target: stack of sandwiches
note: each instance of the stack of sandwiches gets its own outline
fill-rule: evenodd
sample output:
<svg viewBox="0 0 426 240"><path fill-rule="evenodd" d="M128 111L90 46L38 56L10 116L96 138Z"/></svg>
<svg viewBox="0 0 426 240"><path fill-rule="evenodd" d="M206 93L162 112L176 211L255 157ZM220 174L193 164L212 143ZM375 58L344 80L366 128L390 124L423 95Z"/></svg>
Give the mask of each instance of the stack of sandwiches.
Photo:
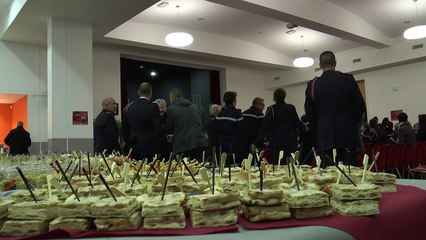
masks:
<svg viewBox="0 0 426 240"><path fill-rule="evenodd" d="M371 172L367 175L367 181L371 183L377 185L379 192L395 192L397 191L395 181L396 183L396 175L388 173L380 172L375 173Z"/></svg>
<svg viewBox="0 0 426 240"><path fill-rule="evenodd" d="M91 205L91 215L94 219L95 227L100 231L111 231L130 230L134 230L138 229L141 223L140 204L136 201L136 197L116 197L117 201L111 198L102 199Z"/></svg>
<svg viewBox="0 0 426 240"><path fill-rule="evenodd" d="M322 191L316 190L303 190L299 191L295 190L288 190L285 194L285 198L289 206L292 217L296 219L300 219L317 218L329 216L333 213L329 203L329 198L328 194Z"/></svg>
<svg viewBox="0 0 426 240"><path fill-rule="evenodd" d="M336 184L332 186L332 196L330 202L334 210L343 215L354 216L358 216L375 215L379 214L379 201L381 196L376 185L375 184L364 184L358 184L356 187L352 185L342 184Z"/></svg>
<svg viewBox="0 0 426 240"><path fill-rule="evenodd" d="M179 197L172 195L165 195L163 200L161 200L161 196L157 196L148 198L149 199L144 200L142 209L143 225L143 229L182 229L186 227L185 215L180 201Z"/></svg>
<svg viewBox="0 0 426 240"><path fill-rule="evenodd" d="M236 224L237 220L237 208L240 206L239 195L238 193L216 193L218 194L213 194L195 195L190 197L188 203L190 210L190 216L192 225L194 228L207 227L212 227L227 226L231 225Z"/></svg>
<svg viewBox="0 0 426 240"><path fill-rule="evenodd" d="M264 189L263 191L257 190L249 190L242 192L241 197L242 207L241 205L242 212L245 218L252 222L256 222L274 220L278 220L291 218L288 205L286 203L284 197L284 192L281 190L274 190Z"/></svg>

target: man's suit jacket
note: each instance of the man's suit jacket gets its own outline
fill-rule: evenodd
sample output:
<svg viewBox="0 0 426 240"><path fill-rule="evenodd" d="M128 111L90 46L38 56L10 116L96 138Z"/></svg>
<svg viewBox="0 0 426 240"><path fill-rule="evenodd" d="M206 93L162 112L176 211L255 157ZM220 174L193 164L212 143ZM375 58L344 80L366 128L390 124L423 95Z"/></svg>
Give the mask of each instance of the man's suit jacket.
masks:
<svg viewBox="0 0 426 240"><path fill-rule="evenodd" d="M97 117L94 126L94 149L95 153L102 153L106 148L106 155L109 155L113 150L121 152L120 147L118 141L118 127L115 121L113 113L110 113L105 110L102 110Z"/></svg>
<svg viewBox="0 0 426 240"><path fill-rule="evenodd" d="M147 98L139 98L132 103L128 108L123 120L122 127L122 135L129 147L133 148L134 157L137 159L148 158L152 158L154 154L159 153L159 143L162 132L161 127L161 118L158 105L149 101Z"/></svg>
<svg viewBox="0 0 426 240"><path fill-rule="evenodd" d="M318 146L323 146L324 150L349 148L354 149L358 147L360 143L359 138L359 133L357 125L366 109L364 100L354 78L351 74L347 74L332 70L323 72L322 77L317 78L310 83L306 91L305 110L309 120L317 123L317 134Z"/></svg>
<svg viewBox="0 0 426 240"><path fill-rule="evenodd" d="M31 146L31 141L30 134L21 126L10 131L4 140L5 143L10 147L9 152L10 155L14 155L29 154L28 148Z"/></svg>

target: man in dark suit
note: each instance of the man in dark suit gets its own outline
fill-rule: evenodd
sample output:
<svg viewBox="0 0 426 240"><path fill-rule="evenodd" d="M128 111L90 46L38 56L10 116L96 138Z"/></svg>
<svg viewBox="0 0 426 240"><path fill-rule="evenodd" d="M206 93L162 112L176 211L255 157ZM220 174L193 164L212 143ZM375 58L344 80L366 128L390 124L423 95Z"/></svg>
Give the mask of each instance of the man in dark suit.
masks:
<svg viewBox="0 0 426 240"><path fill-rule="evenodd" d="M250 150L250 146L255 140L261 128L264 117L263 111L265 107L264 99L260 98L261 97L257 97L253 99L252 106L248 109L242 113L243 119L241 126L241 133L242 155L242 159L247 158Z"/></svg>
<svg viewBox="0 0 426 240"><path fill-rule="evenodd" d="M17 127L9 132L4 141L10 148L9 151L9 155L16 155L29 154L28 148L31 146L31 141L30 134L23 128L23 124L22 120L17 122Z"/></svg>
<svg viewBox="0 0 426 240"><path fill-rule="evenodd" d="M128 107L123 119L122 128L122 135L128 146L133 149L133 158L140 160L144 158L150 159L157 153L159 153L159 143L162 132L161 127L161 118L158 105L150 101L152 94L152 85L146 82L140 84L138 92L140 98L136 100L131 104Z"/></svg>
<svg viewBox="0 0 426 240"><path fill-rule="evenodd" d="M416 136L413 128L409 122L408 121L408 115L405 113L403 112L398 114L398 121L399 123L397 143L401 144L413 142L416 142Z"/></svg>
<svg viewBox="0 0 426 240"><path fill-rule="evenodd" d="M99 114L96 119L94 125L94 152L99 154L106 150L105 153L107 155L111 154L113 150L121 152L118 140L119 135L118 132L118 127L115 120L114 116L117 112L117 104L113 97L106 97L102 102L102 106L103 110Z"/></svg>
<svg viewBox="0 0 426 240"><path fill-rule="evenodd" d="M320 66L323 70L323 74L312 81L307 88L305 102L305 111L310 122L316 122L318 146L326 152L324 153L331 157L333 148L337 149L337 161L341 161L347 164L355 165L356 161L356 157L355 152L360 143L357 125L366 109L365 103L353 75L339 72L335 70L336 64L335 55L330 51L325 51L320 56ZM332 163L324 162L329 165ZM350 151L350 156L347 155Z"/></svg>

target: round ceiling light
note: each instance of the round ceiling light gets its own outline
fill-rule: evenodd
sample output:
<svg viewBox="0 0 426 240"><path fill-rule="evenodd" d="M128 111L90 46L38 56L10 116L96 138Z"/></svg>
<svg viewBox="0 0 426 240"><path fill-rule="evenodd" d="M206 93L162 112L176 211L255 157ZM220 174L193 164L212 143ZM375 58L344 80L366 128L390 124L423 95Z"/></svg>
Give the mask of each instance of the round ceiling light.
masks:
<svg viewBox="0 0 426 240"><path fill-rule="evenodd" d="M184 32L174 32L166 35L165 40L166 44L170 46L177 47L184 47L189 45L192 44L193 40L193 36L188 33Z"/></svg>
<svg viewBox="0 0 426 240"><path fill-rule="evenodd" d="M405 39L409 39L410 40L424 38L426 37L426 25L419 25L406 29L408 30L405 30L403 35Z"/></svg>
<svg viewBox="0 0 426 240"><path fill-rule="evenodd" d="M314 62L313 58L307 57L299 57L301 58L297 58L293 61L293 65L298 68L303 68L312 66L314 63Z"/></svg>

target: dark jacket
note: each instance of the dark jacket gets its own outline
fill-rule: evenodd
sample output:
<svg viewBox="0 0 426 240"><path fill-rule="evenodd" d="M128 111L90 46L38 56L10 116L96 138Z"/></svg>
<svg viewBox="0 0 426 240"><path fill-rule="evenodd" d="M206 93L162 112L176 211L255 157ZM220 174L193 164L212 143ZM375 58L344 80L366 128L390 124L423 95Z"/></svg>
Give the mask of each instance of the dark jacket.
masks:
<svg viewBox="0 0 426 240"><path fill-rule="evenodd" d="M109 155L113 150L121 152L118 140L119 135L118 132L118 127L114 118L114 114L106 111L107 110L102 110L97 117L94 126L94 149L95 153L102 153L106 148L106 155Z"/></svg>
<svg viewBox="0 0 426 240"><path fill-rule="evenodd" d="M186 99L182 99L175 102L169 106L167 118L165 127L167 134L173 134L173 153L180 153L184 152L201 147L208 147L207 139L202 129L201 118L199 113L197 109L190 101Z"/></svg>
<svg viewBox="0 0 426 240"><path fill-rule="evenodd" d="M286 146L297 147L297 138L298 134L297 129L301 132L305 130L305 126L300 120L294 106L283 101L281 102L277 102L269 107L268 107L263 123L262 128L257 137L255 143L256 146L261 146L263 139L266 134L270 134L269 135L270 146Z"/></svg>
<svg viewBox="0 0 426 240"><path fill-rule="evenodd" d="M401 123L398 129L398 138L397 142L400 143L405 143L416 142L416 136L413 128L409 123L405 122Z"/></svg>
<svg viewBox="0 0 426 240"><path fill-rule="evenodd" d="M217 130L219 138L219 142L220 146L229 147L234 147L239 145L240 135L241 121L242 123L243 118L240 110L236 109L234 105L225 105L221 110L216 118L217 122L216 127L217 125Z"/></svg>
<svg viewBox="0 0 426 240"><path fill-rule="evenodd" d="M11 130L8 134L4 140L5 144L6 144L10 147L9 152L10 155L14 155L29 154L28 148L31 146L31 140L30 135L22 126L18 126L17 128Z"/></svg>
<svg viewBox="0 0 426 240"><path fill-rule="evenodd" d="M161 135L161 118L158 105L149 101L148 99L143 98L139 98L132 103L128 108L123 120L122 127L122 135L127 144L133 149L134 157L137 159L148 158L152 158L155 154L159 152L159 143Z"/></svg>
<svg viewBox="0 0 426 240"><path fill-rule="evenodd" d="M242 113L243 119L241 123L241 141L244 145L248 145L252 144L255 140L262 126L263 118L264 120L264 114L257 108L253 106L251 106L251 107Z"/></svg>
<svg viewBox="0 0 426 240"><path fill-rule="evenodd" d="M204 126L204 130L207 134L208 138L208 143L209 147L213 147L214 146L218 147L219 145L219 140L217 130L217 123L216 116L211 115L209 120L207 121L206 122Z"/></svg>
<svg viewBox="0 0 426 240"><path fill-rule="evenodd" d="M317 139L319 146L323 146L324 150L349 148L354 149L360 145L359 134L357 123L361 120L362 116L366 109L364 100L354 78L351 74L347 74L332 70L326 71L309 85L306 92L305 107L305 111L310 121L316 122L317 130Z"/></svg>

